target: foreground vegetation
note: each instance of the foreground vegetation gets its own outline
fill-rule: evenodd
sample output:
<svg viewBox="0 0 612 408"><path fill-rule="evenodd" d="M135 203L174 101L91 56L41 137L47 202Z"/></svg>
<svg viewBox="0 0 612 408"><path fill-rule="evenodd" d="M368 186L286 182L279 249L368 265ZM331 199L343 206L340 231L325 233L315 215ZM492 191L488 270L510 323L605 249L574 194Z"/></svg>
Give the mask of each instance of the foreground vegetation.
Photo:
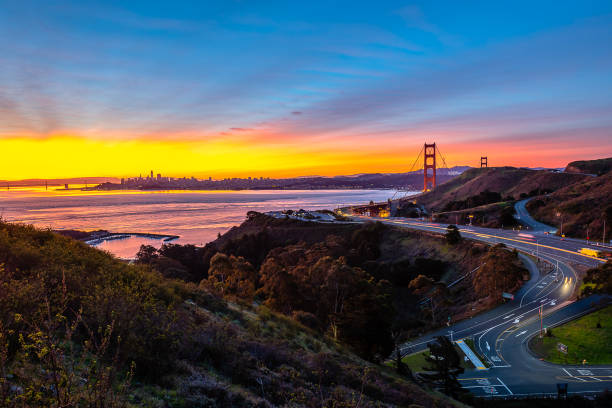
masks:
<svg viewBox="0 0 612 408"><path fill-rule="evenodd" d="M263 305L228 302L201 285L165 277L145 264L129 265L75 240L29 227L0 223L0 379L0 406L81 406L104 407L134 406L185 407L233 406L335 406L451 406L456 402L419 386L391 370L362 359L331 338Z"/></svg>
<svg viewBox="0 0 612 408"><path fill-rule="evenodd" d="M612 364L612 350L610 346L612 342L612 305L598 311L591 313L550 330L548 335L542 338L534 337L529 344L532 350L546 360L558 364L582 364L584 359L589 364ZM562 353L557 350L558 342L567 346L567 354Z"/></svg>

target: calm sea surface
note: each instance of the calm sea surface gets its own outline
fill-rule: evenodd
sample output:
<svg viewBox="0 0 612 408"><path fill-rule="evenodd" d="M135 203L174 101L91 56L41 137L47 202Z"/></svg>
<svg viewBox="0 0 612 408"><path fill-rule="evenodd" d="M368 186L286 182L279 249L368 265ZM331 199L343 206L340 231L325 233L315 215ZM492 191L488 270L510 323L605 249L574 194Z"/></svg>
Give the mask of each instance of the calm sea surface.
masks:
<svg viewBox="0 0 612 408"><path fill-rule="evenodd" d="M247 212L252 210L261 212L288 209L332 209L338 206L386 200L396 193L391 190L307 190L285 191L272 190L260 191L161 191L148 192L134 191L85 192L77 190L61 191L50 188L29 187L20 189L0 190L0 214L5 220L22 222L55 229L71 229L88 230L103 229L113 232L135 232L180 235L174 243L202 245L215 239L218 233L223 233L244 220ZM133 257L142 243L160 246L162 240L132 237L126 239L102 242L98 247L109 251L120 257Z"/></svg>

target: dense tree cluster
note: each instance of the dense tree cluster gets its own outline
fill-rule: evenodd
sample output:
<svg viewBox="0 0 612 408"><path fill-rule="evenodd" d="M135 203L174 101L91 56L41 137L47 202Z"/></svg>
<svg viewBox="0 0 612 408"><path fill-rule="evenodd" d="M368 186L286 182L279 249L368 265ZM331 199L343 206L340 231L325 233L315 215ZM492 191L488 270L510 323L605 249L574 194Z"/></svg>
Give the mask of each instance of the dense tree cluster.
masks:
<svg viewBox="0 0 612 408"><path fill-rule="evenodd" d="M309 326L321 328L335 339L350 345L361 355L369 359L383 358L389 355L393 346L390 333L392 314L391 308L390 283L383 280L376 282L374 278L362 269L349 265L345 257L334 257L334 247L338 245L339 237L329 236L326 242L310 245L303 243L277 248L269 252L258 272L245 258L219 253L212 258L207 279L201 281L201 285L217 292L250 301L254 299L276 311L289 315L312 316ZM372 231L358 231L353 240L366 255L374 250L366 244Z"/></svg>
<svg viewBox="0 0 612 408"><path fill-rule="evenodd" d="M482 298L488 297L496 303L501 301L501 296L502 292L513 292L519 288L525 275L527 272L518 259L516 250L512 251L508 250L504 244L498 244L489 249L487 254L484 258L482 267L473 274L472 280L474 289L477 297Z"/></svg>

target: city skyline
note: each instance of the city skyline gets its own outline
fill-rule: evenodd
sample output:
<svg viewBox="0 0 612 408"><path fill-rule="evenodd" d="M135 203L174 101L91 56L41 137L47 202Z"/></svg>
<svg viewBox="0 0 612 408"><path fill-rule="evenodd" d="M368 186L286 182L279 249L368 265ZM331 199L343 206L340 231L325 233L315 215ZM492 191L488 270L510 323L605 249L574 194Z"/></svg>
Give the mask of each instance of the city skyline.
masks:
<svg viewBox="0 0 612 408"><path fill-rule="evenodd" d="M527 2L485 4L446 2L387 2L374 8L367 2L313 2L305 4L266 3L162 2L62 2L40 3L8 2L0 19L1 62L0 90L0 179L61 178L90 176L122 177L153 165L166 169L168 176L245 177L256 173L265 177L329 176L359 173L396 173L408 171L423 142L437 142L450 165L477 165L480 155L489 156L490 166L562 167L571 161L612 156L609 139L612 132L611 51L612 3L601 1L575 3Z"/></svg>

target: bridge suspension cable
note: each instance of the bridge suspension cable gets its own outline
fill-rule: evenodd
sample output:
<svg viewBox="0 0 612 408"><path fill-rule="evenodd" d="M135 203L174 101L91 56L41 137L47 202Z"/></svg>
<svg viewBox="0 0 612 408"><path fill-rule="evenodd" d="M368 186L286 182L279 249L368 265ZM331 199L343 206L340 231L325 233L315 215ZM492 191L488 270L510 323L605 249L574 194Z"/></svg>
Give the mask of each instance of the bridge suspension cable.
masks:
<svg viewBox="0 0 612 408"><path fill-rule="evenodd" d="M444 163L444 168L446 168L447 170L451 170L450 169L447 165L445 160L444 157L441 152L437 146L436 144L436 149L442 159L443 165Z"/></svg>
<svg viewBox="0 0 612 408"><path fill-rule="evenodd" d="M413 164L409 170L408 169L408 173L409 173L413 171L415 166L418 162L423 152L424 148L424 146L423 146ZM401 191L397 190L396 190L391 199L393 201L398 193ZM408 193L404 194L407 195L407 194Z"/></svg>

